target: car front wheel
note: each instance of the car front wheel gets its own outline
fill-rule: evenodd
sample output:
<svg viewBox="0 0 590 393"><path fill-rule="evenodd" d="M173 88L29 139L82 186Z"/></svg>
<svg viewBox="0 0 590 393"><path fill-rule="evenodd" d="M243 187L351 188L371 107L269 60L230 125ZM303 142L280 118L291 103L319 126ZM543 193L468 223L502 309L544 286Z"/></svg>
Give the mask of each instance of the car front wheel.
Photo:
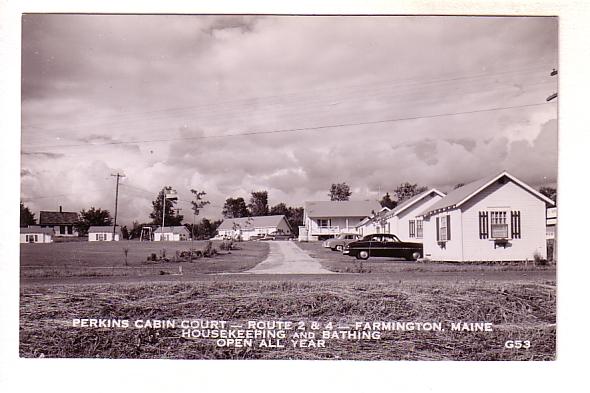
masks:
<svg viewBox="0 0 590 393"><path fill-rule="evenodd" d="M360 250L357 256L358 260L359 259L365 260L369 258L369 252L365 250Z"/></svg>
<svg viewBox="0 0 590 393"><path fill-rule="evenodd" d="M343 251L343 246L341 245L337 245L335 250L341 252Z"/></svg>

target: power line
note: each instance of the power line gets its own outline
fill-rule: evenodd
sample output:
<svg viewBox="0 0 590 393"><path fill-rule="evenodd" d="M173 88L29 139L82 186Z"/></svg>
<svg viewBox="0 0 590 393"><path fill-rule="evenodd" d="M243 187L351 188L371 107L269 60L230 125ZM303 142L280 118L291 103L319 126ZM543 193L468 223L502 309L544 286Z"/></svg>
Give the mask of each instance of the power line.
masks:
<svg viewBox="0 0 590 393"><path fill-rule="evenodd" d="M101 128L108 127L111 131L119 129L126 129L133 127L132 122L156 122L162 120L169 120L172 116L177 123L196 121L196 117L200 123L206 122L210 127L215 126L219 127L241 115L246 115L254 119L259 113L267 117L295 117L302 118L315 114L324 114L334 108L346 111L347 115L352 113L345 108L357 102L364 102L378 99L389 104L398 102L420 104L436 102L441 98L436 96L428 98L428 91L418 97L408 98L408 95L418 95L407 91L396 89L395 92L387 91L383 92L375 91L368 95L352 97L326 97L314 100L303 100L298 102L261 104L256 103L250 105L264 105L256 108L245 108L225 109L221 107L213 109L201 114L194 112L185 114L171 115L139 119L130 119L126 121L97 124L78 125L74 126L49 129L38 127L34 127L47 133L60 131L64 132L85 127L90 128ZM456 88L449 92L443 93L447 100L455 96L465 96L484 92L488 94L493 91L509 88L514 86L496 86L487 87L477 87L469 89ZM549 80L541 82L524 84L518 87L521 89L556 83ZM161 126L154 128L144 128L143 132L151 133L163 130ZM43 146L42 142L28 147ZM275 106L271 113L271 106ZM366 109L361 112L366 114ZM171 130L167 126L166 131Z"/></svg>
<svg viewBox="0 0 590 393"><path fill-rule="evenodd" d="M380 124L425 119L437 118L451 116L472 114L506 110L521 108L534 107L551 104L553 102L544 102L540 103L487 108L476 110L435 114L395 118L361 122L356 122L332 124L318 126L259 131L217 135L196 136L191 137L168 138L145 140L123 141L117 141L92 144L48 145L44 146L40 145L36 145L33 147L52 148L91 147L115 145L135 144L178 141L207 139L231 137L237 137L259 135L265 135L306 131L312 131L345 127ZM31 154L42 152L25 152Z"/></svg>
<svg viewBox="0 0 590 393"><path fill-rule="evenodd" d="M319 92L332 90L356 88L360 87L365 89L374 86L381 88L415 86L464 80L496 77L497 76L546 69L545 65L530 68L491 73L483 73L472 75L447 78L436 78L428 80L416 79L401 79L389 83L385 82L375 82L368 84L339 87L332 87L324 89L314 89L309 92L315 98ZM189 109L193 115L195 109L203 109L212 108L219 109L221 105L228 104L259 105L258 101L276 98L283 98L305 94L308 92L294 92L277 95L273 95L254 97L250 97L233 100L220 101L212 103L182 107L170 108L125 114L106 116L102 118L109 119L120 117L145 115L170 112L185 111ZM30 127L48 131L56 131L64 128L55 129L46 129L39 127L40 123L33 123L31 124L23 124L23 127ZM65 128L70 128L90 126L107 126L112 123L87 123L82 125L66 127ZM135 121L132 119L125 121ZM249 101L255 101L250 104ZM374 89L369 90L374 92Z"/></svg>

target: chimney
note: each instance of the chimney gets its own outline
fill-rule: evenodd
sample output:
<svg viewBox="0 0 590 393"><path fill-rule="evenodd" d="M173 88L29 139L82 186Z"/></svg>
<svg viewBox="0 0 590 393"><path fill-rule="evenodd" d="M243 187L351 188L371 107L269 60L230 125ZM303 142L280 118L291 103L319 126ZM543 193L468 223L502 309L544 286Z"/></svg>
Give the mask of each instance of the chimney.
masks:
<svg viewBox="0 0 590 393"><path fill-rule="evenodd" d="M62 213L62 207L60 204L59 208L59 212Z"/></svg>

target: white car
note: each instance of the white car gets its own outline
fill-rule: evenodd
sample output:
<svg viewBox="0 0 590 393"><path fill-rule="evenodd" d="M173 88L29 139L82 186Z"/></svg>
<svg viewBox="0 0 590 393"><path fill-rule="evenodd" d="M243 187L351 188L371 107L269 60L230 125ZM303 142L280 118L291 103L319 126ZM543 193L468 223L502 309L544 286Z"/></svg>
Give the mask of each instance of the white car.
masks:
<svg viewBox="0 0 590 393"><path fill-rule="evenodd" d="M329 239L323 242L323 247L329 248L334 251L343 251L344 247L349 243L360 239L362 237L358 234L350 233L342 233L335 238Z"/></svg>

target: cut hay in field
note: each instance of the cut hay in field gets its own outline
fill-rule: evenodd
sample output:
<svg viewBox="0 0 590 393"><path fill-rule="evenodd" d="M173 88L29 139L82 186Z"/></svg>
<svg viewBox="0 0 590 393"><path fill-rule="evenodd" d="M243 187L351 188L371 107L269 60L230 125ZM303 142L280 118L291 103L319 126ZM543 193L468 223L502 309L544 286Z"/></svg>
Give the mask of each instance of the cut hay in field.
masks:
<svg viewBox="0 0 590 393"><path fill-rule="evenodd" d="M20 337L20 353L22 357L69 357L207 359L341 359L364 360L551 360L555 358L556 322L555 283L438 283L420 284L381 282L300 282L214 281L198 283L170 283L24 287L21 292ZM381 330L379 339L326 339L325 346L309 348L287 345L283 348L218 346L213 338L187 338L181 329L131 328L81 328L72 326L73 318L98 318L133 321L138 320L180 321L185 320L221 321L244 326L250 321L291 321L295 324L303 323L309 333L312 322L318 322L322 328L332 323L334 327L354 327L357 322L377 322L440 323L444 330ZM451 331L451 323L491 323L492 331ZM528 340L531 348L523 349L506 348L505 343L510 340ZM290 339L297 329L286 332Z"/></svg>

